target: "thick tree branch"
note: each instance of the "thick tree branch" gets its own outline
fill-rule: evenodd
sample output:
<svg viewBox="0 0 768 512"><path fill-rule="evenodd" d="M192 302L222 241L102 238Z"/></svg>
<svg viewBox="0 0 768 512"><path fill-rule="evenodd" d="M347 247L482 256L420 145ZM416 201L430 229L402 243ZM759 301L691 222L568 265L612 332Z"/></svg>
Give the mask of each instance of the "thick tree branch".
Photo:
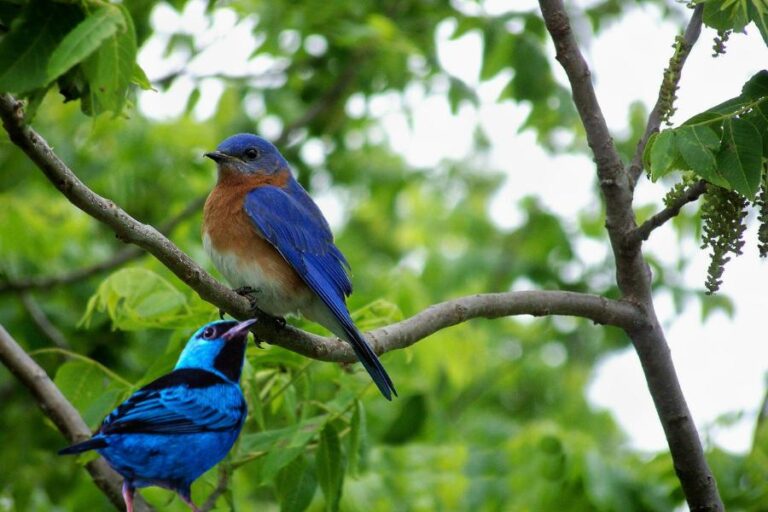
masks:
<svg viewBox="0 0 768 512"><path fill-rule="evenodd" d="M140 223L110 201L96 194L77 178L52 150L42 137L24 123L21 104L9 95L1 95L0 100L0 116L11 138L37 165L54 185L77 207L112 228L122 240L136 244L149 252L207 301L237 318L253 317L247 300L218 282L152 226ZM408 346L438 330L475 318L483 317L488 318L521 314L543 315L554 314L582 316L599 323L613 325L627 329L637 326L637 312L631 304L591 295L556 291L540 291L477 295L435 305L409 319L368 333L374 349L378 354ZM270 322L259 322L252 329L257 337L309 357L325 361L354 362L356 358L349 345L337 339L314 335L289 326L281 328Z"/></svg>
<svg viewBox="0 0 768 512"><path fill-rule="evenodd" d="M52 421L69 442L79 442L91 438L91 432L77 411L68 401L39 365L31 358L25 352L0 324L0 360L33 395L43 413ZM86 468L97 486L109 499L118 510L124 510L121 492L122 478L100 458L86 464ZM153 510L140 496L136 496L135 510L145 512Z"/></svg>
<svg viewBox="0 0 768 512"><path fill-rule="evenodd" d="M665 208L654 215L633 231L627 235L626 242L628 245L637 244L648 239L653 230L661 226L669 220L678 215L683 206L698 199L707 190L707 183L703 180L699 180L684 191L682 195Z"/></svg>
<svg viewBox="0 0 768 512"><path fill-rule="evenodd" d="M644 259L640 244L627 244L626 240L636 229L632 200L633 196L633 180L621 163L597 101L587 65L576 42L562 0L539 0L544 20L555 46L558 60L566 71L573 93L573 99L586 131L587 139L595 157L598 178L606 207L606 225L616 263L616 280L624 299L636 304L643 313L644 322L627 330L639 357L649 389L666 436L676 471L691 511L723 511L723 505L680 386L665 337L655 313L650 282L650 271Z"/></svg>
<svg viewBox="0 0 768 512"><path fill-rule="evenodd" d="M657 100L649 115L644 133L639 141L629 169L629 173L633 183L636 183L642 173L643 167L642 163L644 151L648 141L652 134L659 131L662 120L663 111L668 107L668 94L673 93L677 89L677 85L681 77L681 71L693 47L699 38L702 26L702 19L704 4L700 3L695 7L688 25L684 33L679 51L670 61L668 68L671 72L668 82L666 75L662 80Z"/></svg>
<svg viewBox="0 0 768 512"><path fill-rule="evenodd" d="M22 292L31 290L50 291L58 286L72 284L111 270L146 254L139 246L128 246L117 252L109 259L99 263L57 275L33 277L0 282L0 294L7 293ZM199 211L205 201L205 195L194 199L177 215L160 225L159 231L164 234L169 234L182 222Z"/></svg>

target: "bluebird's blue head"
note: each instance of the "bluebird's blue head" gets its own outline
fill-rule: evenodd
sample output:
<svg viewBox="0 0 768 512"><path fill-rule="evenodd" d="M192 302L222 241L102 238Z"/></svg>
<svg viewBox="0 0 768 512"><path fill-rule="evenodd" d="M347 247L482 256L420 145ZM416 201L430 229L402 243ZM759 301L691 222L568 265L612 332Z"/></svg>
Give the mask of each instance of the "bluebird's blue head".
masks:
<svg viewBox="0 0 768 512"><path fill-rule="evenodd" d="M205 156L217 162L220 171L235 172L245 174L273 174L288 167L287 162L276 147L265 139L254 134L240 133L225 139L214 152L205 153Z"/></svg>
<svg viewBox="0 0 768 512"><path fill-rule="evenodd" d="M255 318L244 322L228 321L218 321L209 323L199 329L190 339L180 356L175 369L190 368L202 369L216 373L235 383L239 381L242 368L248 333L248 328L255 323Z"/></svg>

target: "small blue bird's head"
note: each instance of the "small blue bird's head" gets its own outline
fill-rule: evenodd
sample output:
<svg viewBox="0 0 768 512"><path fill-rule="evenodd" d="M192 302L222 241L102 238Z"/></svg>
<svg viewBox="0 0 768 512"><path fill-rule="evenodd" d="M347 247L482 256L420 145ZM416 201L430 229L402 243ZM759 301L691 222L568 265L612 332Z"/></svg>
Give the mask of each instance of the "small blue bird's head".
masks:
<svg viewBox="0 0 768 512"><path fill-rule="evenodd" d="M277 148L267 140L254 134L240 133L225 139L214 152L205 153L205 156L217 162L220 171L233 172L244 174L261 174L272 175L279 171L288 169L288 164Z"/></svg>
<svg viewBox="0 0 768 512"><path fill-rule="evenodd" d="M255 323L255 318L243 322L231 321L218 321L209 323L199 329L190 339L182 352L174 369L189 368L201 369L217 373L233 382L238 383L241 374L249 327Z"/></svg>

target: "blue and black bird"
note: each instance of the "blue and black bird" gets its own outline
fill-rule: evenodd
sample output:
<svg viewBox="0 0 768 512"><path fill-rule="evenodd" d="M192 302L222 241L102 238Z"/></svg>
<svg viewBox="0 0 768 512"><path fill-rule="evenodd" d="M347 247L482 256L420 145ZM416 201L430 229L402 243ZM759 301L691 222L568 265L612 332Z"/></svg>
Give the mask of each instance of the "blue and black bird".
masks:
<svg viewBox="0 0 768 512"><path fill-rule="evenodd" d="M90 440L62 449L59 454L75 454L94 449L124 478L123 493L127 511L132 512L135 488L157 486L175 491L194 511L198 510L192 501L190 487L193 481L224 458L239 435L247 413L246 404L239 384L249 328L256 320L248 320L243 322L229 321L212 322L199 329L189 340L172 372L159 378L138 390L106 417L98 431Z"/></svg>
<svg viewBox="0 0 768 512"><path fill-rule="evenodd" d="M334 243L332 233L319 208L292 175L287 162L275 146L261 137L251 134L238 134L224 140L215 151L205 154L218 164L218 181L205 203L203 225L203 245L215 265L232 286L239 289L253 288L252 298L255 305L264 312L277 317L296 312L322 325L349 344L383 395L388 399L396 393L393 383L374 352L353 322L346 305L346 297L352 293L347 260Z"/></svg>

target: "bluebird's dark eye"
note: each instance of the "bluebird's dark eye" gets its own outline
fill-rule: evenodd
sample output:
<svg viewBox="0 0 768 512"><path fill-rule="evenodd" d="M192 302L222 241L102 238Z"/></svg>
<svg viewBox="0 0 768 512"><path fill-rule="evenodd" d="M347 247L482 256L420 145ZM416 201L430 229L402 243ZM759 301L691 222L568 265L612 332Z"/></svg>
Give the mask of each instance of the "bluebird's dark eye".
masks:
<svg viewBox="0 0 768 512"><path fill-rule="evenodd" d="M215 338L216 332L216 330L212 327L206 327L203 332L202 334L202 338L206 340L210 340Z"/></svg>
<svg viewBox="0 0 768 512"><path fill-rule="evenodd" d="M254 148L248 148L244 153L244 157L245 155L246 159L251 160L257 159L260 155L260 151L258 149Z"/></svg>

